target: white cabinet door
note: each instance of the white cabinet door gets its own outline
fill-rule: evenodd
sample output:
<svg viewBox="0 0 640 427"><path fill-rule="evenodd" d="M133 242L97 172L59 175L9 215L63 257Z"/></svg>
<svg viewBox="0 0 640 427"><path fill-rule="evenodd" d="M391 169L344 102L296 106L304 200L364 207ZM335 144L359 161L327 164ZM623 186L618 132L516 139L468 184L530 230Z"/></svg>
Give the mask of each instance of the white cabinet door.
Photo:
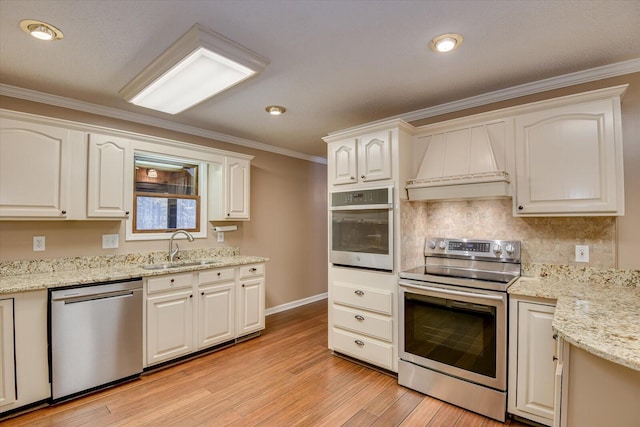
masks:
<svg viewBox="0 0 640 427"><path fill-rule="evenodd" d="M586 102L524 114L516 117L516 196L514 200L514 215L624 215L621 125L619 98Z"/></svg>
<svg viewBox="0 0 640 427"><path fill-rule="evenodd" d="M190 289L147 299L147 361L149 365L172 359L190 353L193 349L193 293Z"/></svg>
<svg viewBox="0 0 640 427"><path fill-rule="evenodd" d="M391 179L391 145L392 131L382 131L336 142L330 143L328 147L328 176L330 185L339 185Z"/></svg>
<svg viewBox="0 0 640 427"><path fill-rule="evenodd" d="M200 349L234 339L235 325L235 293L236 283L234 281L229 283L211 286L203 286L199 288L198 321L198 349Z"/></svg>
<svg viewBox="0 0 640 427"><path fill-rule="evenodd" d="M6 405L12 404L16 401L15 372L14 326L14 321L13 306L14 300L12 298L0 300L0 332L2 335L0 337L0 407Z"/></svg>
<svg viewBox="0 0 640 427"><path fill-rule="evenodd" d="M0 123L0 217L36 217L54 219L65 219L68 210L70 178L70 142L72 131L56 127L1 118Z"/></svg>
<svg viewBox="0 0 640 427"><path fill-rule="evenodd" d="M226 160L227 168L227 195L226 199L227 213L226 215L227 219L249 219L250 167L250 162L245 159L240 159L228 157Z"/></svg>
<svg viewBox="0 0 640 427"><path fill-rule="evenodd" d="M555 306L549 305L518 301L517 310L518 321L517 328L518 332L517 343L517 369L516 406L519 410L537 417L532 420L551 426L554 417L555 385L556 364L554 358L556 351L556 342L553 338L552 323Z"/></svg>
<svg viewBox="0 0 640 427"><path fill-rule="evenodd" d="M363 182L391 179L391 140L392 136L390 131L384 131L362 136L358 138L358 169L359 179Z"/></svg>
<svg viewBox="0 0 640 427"><path fill-rule="evenodd" d="M230 157L221 158L219 162L212 162L208 164L208 217L210 221L241 220L250 220L250 159Z"/></svg>
<svg viewBox="0 0 640 427"><path fill-rule="evenodd" d="M256 279L240 279L238 302L238 330L236 335L240 337L244 335L264 329L265 325L265 316L264 312L265 302L265 278L258 278Z"/></svg>
<svg viewBox="0 0 640 427"><path fill-rule="evenodd" d="M349 140L332 143L328 145L328 164L329 184L333 185L352 184L358 182L356 139L349 139Z"/></svg>
<svg viewBox="0 0 640 427"><path fill-rule="evenodd" d="M127 219L131 210L133 186L133 158L130 140L117 137L95 134L89 134L89 146L87 204L87 217Z"/></svg>

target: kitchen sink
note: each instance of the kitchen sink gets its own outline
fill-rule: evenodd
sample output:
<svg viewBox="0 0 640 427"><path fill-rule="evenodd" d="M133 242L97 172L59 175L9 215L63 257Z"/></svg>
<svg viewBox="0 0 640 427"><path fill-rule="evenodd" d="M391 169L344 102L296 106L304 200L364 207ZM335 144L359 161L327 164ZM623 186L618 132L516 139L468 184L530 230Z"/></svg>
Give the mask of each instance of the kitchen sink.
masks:
<svg viewBox="0 0 640 427"><path fill-rule="evenodd" d="M203 260L198 260L196 261L190 261L170 263L156 264L152 264L146 265L141 268L151 270L163 270L177 268L193 266L201 266L214 265L219 263L217 261Z"/></svg>

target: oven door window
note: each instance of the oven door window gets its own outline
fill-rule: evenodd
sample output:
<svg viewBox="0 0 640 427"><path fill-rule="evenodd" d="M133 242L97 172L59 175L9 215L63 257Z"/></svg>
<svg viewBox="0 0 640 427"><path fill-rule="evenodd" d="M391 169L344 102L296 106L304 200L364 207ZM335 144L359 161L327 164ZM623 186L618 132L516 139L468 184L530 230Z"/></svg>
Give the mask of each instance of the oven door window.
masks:
<svg viewBox="0 0 640 427"><path fill-rule="evenodd" d="M332 251L352 252L374 254L389 254L389 209L367 209L365 210L356 210L334 211L331 213L332 219Z"/></svg>
<svg viewBox="0 0 640 427"><path fill-rule="evenodd" d="M449 299L413 294L405 294L405 351L424 358L494 378L496 377L496 307L457 301Z"/></svg>

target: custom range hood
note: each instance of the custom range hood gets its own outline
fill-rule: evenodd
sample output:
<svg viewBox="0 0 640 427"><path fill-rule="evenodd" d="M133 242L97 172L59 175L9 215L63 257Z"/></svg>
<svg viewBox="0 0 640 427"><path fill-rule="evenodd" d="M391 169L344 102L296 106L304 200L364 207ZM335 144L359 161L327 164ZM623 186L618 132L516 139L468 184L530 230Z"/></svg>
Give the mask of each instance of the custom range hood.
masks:
<svg viewBox="0 0 640 427"><path fill-rule="evenodd" d="M512 165L506 161L512 157L508 150L507 137L513 134L512 121L500 119L478 123L477 118L474 123L465 123L469 120L457 120L421 127L416 135L413 148L413 170L415 178L408 181L406 188L409 200L455 200L512 197L509 170L513 170Z"/></svg>

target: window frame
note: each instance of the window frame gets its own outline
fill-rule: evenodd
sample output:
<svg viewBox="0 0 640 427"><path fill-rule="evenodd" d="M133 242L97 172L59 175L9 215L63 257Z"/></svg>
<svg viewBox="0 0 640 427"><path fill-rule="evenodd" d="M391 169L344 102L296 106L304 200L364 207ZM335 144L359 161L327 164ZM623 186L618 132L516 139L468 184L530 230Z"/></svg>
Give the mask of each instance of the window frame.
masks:
<svg viewBox="0 0 640 427"><path fill-rule="evenodd" d="M133 214L126 222L125 237L126 241L141 241L164 240L168 239L177 229L170 229L162 231L152 230L139 230L134 232L137 212L136 199L137 195L135 189L135 156L151 157L160 161L177 162L194 165L198 167L196 186L199 199L199 207L196 217L197 224L199 225L199 231L186 230L195 238L207 238L208 229L207 225L208 189L207 185L208 167L209 160L193 158L184 154L196 154L192 151L177 149L160 150L161 147L149 147L154 149L152 150L146 149L146 144L140 142L134 146L131 154L134 160L132 170L129 172L133 182L132 209ZM162 193L148 193L155 195L162 196Z"/></svg>

